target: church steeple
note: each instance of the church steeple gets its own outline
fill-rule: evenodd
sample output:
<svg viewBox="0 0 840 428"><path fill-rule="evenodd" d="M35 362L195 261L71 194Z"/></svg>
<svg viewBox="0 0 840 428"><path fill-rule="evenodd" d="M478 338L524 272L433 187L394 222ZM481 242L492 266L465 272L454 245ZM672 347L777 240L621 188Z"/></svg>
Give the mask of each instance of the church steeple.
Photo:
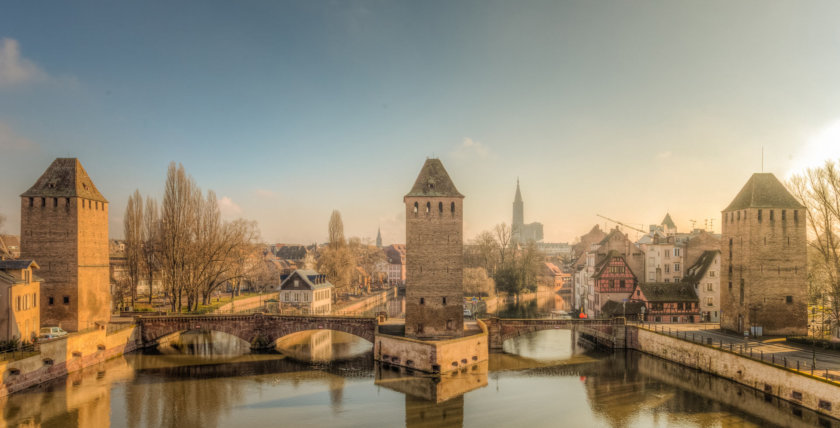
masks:
<svg viewBox="0 0 840 428"><path fill-rule="evenodd" d="M382 248L382 243L381 228L378 228L378 230L376 240L376 244L377 248Z"/></svg>
<svg viewBox="0 0 840 428"><path fill-rule="evenodd" d="M513 231L518 231L524 223L524 203L521 194L519 182L519 179L517 179L517 183L514 202L513 203L513 215L511 227Z"/></svg>

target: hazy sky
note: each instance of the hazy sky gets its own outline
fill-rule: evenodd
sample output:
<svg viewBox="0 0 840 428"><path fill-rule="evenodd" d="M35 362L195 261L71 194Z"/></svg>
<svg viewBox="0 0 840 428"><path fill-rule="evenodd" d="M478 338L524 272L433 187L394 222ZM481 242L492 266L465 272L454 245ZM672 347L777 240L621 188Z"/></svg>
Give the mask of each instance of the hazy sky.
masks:
<svg viewBox="0 0 840 428"><path fill-rule="evenodd" d="M8 217L6 232L18 233L19 197L56 157L78 157L111 205L111 236L122 236L122 215L128 195L137 187L145 195L161 196L167 163L181 162L202 188L216 190L226 216L257 219L266 242L323 242L332 208L343 212L346 234L373 238L379 225L386 243L404 241L402 196L409 190L426 157L440 157L465 199L466 237L510 219L516 179L521 179L526 221L544 222L547 241L570 241L600 221L597 213L635 224L658 223L668 210L681 229L689 229L689 219L714 219L718 231L721 211L761 163L761 146L765 147L765 170L784 178L793 170L840 154L840 1L712 1L475 1L356 2L307 0L296 2L46 2L6 1L0 18L0 212Z"/></svg>

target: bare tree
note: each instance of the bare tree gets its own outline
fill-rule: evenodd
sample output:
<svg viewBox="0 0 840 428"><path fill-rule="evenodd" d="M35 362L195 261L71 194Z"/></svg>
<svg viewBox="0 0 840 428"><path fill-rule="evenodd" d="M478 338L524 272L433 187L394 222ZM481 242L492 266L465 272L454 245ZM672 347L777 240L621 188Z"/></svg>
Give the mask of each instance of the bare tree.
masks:
<svg viewBox="0 0 840 428"><path fill-rule="evenodd" d="M325 274L337 289L347 288L351 285L352 279L352 272L355 266L352 256L346 244L340 212L334 210L331 215L328 226L329 242L326 248L321 249L320 257L318 259L318 271Z"/></svg>
<svg viewBox="0 0 840 428"><path fill-rule="evenodd" d="M827 161L822 168L809 169L806 173L794 176L791 180L790 185L796 195L806 206L810 250L809 255L809 292L813 304L820 300L826 304L824 310L828 312L834 324L840 323L840 239L835 231L840 230L840 171L835 161Z"/></svg>
<svg viewBox="0 0 840 428"><path fill-rule="evenodd" d="M128 296L132 307L134 306L137 298L137 290L142 268L143 256L143 240L142 236L143 226L143 199L138 189L128 199L125 215L123 219L126 263Z"/></svg>
<svg viewBox="0 0 840 428"><path fill-rule="evenodd" d="M341 215L338 210L333 210L330 218L328 227L329 241L329 245L334 248L344 247L346 244L344 233L343 223Z"/></svg>
<svg viewBox="0 0 840 428"><path fill-rule="evenodd" d="M11 251L8 248L2 236L3 228L6 218L4 215L0 214L0 260L9 259L13 258Z"/></svg>
<svg viewBox="0 0 840 428"><path fill-rule="evenodd" d="M499 264L504 265L506 261L506 257L510 251L512 235L511 228L504 223L502 223L495 226L495 237L497 246L497 250L499 253Z"/></svg>
<svg viewBox="0 0 840 428"><path fill-rule="evenodd" d="M157 201L152 198L146 198L141 235L143 243L142 252L143 259L144 275L148 281L149 291L149 305L152 301L154 292L154 276L158 269L157 254L159 247L160 218Z"/></svg>

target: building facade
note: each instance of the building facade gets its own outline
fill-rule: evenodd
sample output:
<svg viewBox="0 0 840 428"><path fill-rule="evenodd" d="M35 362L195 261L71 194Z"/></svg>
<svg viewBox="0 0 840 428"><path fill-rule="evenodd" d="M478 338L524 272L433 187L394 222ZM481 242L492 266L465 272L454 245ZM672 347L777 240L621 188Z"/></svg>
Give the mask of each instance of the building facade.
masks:
<svg viewBox="0 0 840 428"><path fill-rule="evenodd" d="M320 315L330 313L334 287L326 278L326 276L315 271L299 269L294 271L290 274L281 276L281 283L279 287L279 297L281 308L298 310L304 313Z"/></svg>
<svg viewBox="0 0 840 428"><path fill-rule="evenodd" d="M755 173L748 181L729 206L722 211L721 261L726 285L721 289L721 327L736 332L751 331L755 334L784 335L807 335L807 267L806 252L807 248L805 208L772 173Z"/></svg>
<svg viewBox="0 0 840 428"><path fill-rule="evenodd" d="M34 275L34 270L40 268L33 260L2 260L0 264L0 302L0 340L9 340L15 338L19 339L23 342L33 342L37 336L40 328L40 279Z"/></svg>
<svg viewBox="0 0 840 428"><path fill-rule="evenodd" d="M720 322L720 251L716 250L711 250L703 253L694 265L689 267L686 271L686 275L682 281L692 284L698 296L700 308L701 321L706 322Z"/></svg>
<svg viewBox="0 0 840 428"><path fill-rule="evenodd" d="M406 213L406 310L405 333L408 338L433 338L458 337L463 335L463 195L459 193L439 159L426 160L412 188L404 198Z"/></svg>
<svg viewBox="0 0 840 428"><path fill-rule="evenodd" d="M632 270L626 262L624 255L615 250L611 250L595 267L595 271L593 278L596 292L594 298L594 305L595 309L593 316L597 317L601 316L602 307L609 301L622 302L630 297L638 281Z"/></svg>
<svg viewBox="0 0 840 428"><path fill-rule="evenodd" d="M79 161L74 158L57 158L30 189L21 195L21 258L36 260L40 267L39 274L43 279L40 307L41 324L47 326L59 326L71 332L92 327L109 322L112 307L109 276L108 203L97 189Z"/></svg>
<svg viewBox="0 0 840 428"><path fill-rule="evenodd" d="M663 323L695 323L700 321L699 301L692 285L685 283L639 283L633 291L630 301L635 302L642 302L646 308L644 317L646 322Z"/></svg>

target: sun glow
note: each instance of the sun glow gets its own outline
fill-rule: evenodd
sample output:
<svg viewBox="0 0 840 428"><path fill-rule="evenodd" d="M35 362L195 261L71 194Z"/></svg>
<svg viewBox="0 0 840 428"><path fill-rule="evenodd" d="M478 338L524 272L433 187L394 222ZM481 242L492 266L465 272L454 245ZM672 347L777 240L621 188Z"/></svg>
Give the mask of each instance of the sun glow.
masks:
<svg viewBox="0 0 840 428"><path fill-rule="evenodd" d="M808 169L821 166L828 160L840 160L840 120L837 120L821 130L807 141L793 160L791 166L786 175L788 178L796 174L802 173Z"/></svg>

